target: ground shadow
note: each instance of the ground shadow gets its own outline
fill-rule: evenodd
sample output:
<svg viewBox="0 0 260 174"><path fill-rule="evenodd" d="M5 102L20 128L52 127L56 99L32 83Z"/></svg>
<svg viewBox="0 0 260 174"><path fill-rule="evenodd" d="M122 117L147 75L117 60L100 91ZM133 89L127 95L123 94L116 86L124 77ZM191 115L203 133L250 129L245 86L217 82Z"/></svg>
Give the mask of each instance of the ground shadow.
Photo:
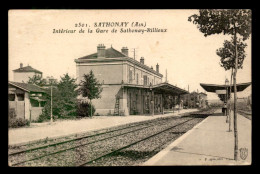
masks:
<svg viewBox="0 0 260 174"><path fill-rule="evenodd" d="M130 150L126 150L124 151L120 151L112 154L111 156L115 157L116 156L121 156L132 159L133 160L143 159L149 157L150 157L159 152L160 151L136 151Z"/></svg>
<svg viewBox="0 0 260 174"><path fill-rule="evenodd" d="M214 113L210 116L227 116L225 115L221 112L217 112L215 113Z"/></svg>
<svg viewBox="0 0 260 174"><path fill-rule="evenodd" d="M171 134L185 134L187 132L168 132Z"/></svg>
<svg viewBox="0 0 260 174"><path fill-rule="evenodd" d="M180 148L176 146L172 148L171 151L183 150L183 148Z"/></svg>

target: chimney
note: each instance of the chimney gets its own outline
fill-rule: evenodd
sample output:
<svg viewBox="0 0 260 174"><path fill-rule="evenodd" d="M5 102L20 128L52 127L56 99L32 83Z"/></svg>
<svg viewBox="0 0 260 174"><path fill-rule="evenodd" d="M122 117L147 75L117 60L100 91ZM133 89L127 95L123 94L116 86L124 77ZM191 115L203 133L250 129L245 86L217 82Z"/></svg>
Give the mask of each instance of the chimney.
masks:
<svg viewBox="0 0 260 174"><path fill-rule="evenodd" d="M156 68L156 72L159 73L159 66L157 62Z"/></svg>
<svg viewBox="0 0 260 174"><path fill-rule="evenodd" d="M142 56L140 59L140 63L143 64L144 64L144 58Z"/></svg>
<svg viewBox="0 0 260 174"><path fill-rule="evenodd" d="M20 68L23 68L23 63L20 63Z"/></svg>
<svg viewBox="0 0 260 174"><path fill-rule="evenodd" d="M121 52L127 56L128 56L128 48L126 47L122 47Z"/></svg>
<svg viewBox="0 0 260 174"><path fill-rule="evenodd" d="M104 58L105 56L105 48L104 44L99 44L97 47L97 54L98 58Z"/></svg>

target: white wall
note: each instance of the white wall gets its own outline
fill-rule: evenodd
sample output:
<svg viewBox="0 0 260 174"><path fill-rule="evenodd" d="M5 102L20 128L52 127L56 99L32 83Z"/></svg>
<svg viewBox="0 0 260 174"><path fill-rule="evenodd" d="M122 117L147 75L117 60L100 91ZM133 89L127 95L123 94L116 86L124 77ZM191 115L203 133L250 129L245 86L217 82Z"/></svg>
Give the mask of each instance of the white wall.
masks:
<svg viewBox="0 0 260 174"><path fill-rule="evenodd" d="M41 74L33 72L14 72L14 81L17 82L24 82L24 83L28 82L30 76L31 78L35 75L41 75Z"/></svg>
<svg viewBox="0 0 260 174"><path fill-rule="evenodd" d="M30 104L29 93L27 92L25 92L24 100L25 104L25 119L28 119L29 121L30 117L30 109L31 105Z"/></svg>
<svg viewBox="0 0 260 174"><path fill-rule="evenodd" d="M137 84L136 78L137 72L139 77L138 79L138 83L139 85L143 85L144 81L143 78L144 74L145 76L146 74L149 79L149 81L148 86L150 83L150 81L153 85L158 84L162 82L162 78L144 69L137 66L132 65L128 64L126 66L127 73L124 74L125 78L123 78L128 80L125 82L129 83L129 72L130 72L129 70L131 69L133 73L132 78L133 76L132 84ZM135 75L134 72L134 68L135 70Z"/></svg>

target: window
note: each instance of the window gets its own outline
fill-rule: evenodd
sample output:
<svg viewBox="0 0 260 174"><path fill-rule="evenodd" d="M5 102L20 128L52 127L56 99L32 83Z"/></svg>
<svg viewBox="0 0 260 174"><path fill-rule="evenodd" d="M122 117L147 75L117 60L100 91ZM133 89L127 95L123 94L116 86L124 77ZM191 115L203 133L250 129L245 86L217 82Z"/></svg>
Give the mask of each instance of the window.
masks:
<svg viewBox="0 0 260 174"><path fill-rule="evenodd" d="M15 94L8 94L8 100L11 101L15 101Z"/></svg>
<svg viewBox="0 0 260 174"><path fill-rule="evenodd" d="M24 101L24 94L17 94L17 97L18 101Z"/></svg>
<svg viewBox="0 0 260 174"><path fill-rule="evenodd" d="M143 77L144 81L144 85L147 85L147 75L144 75Z"/></svg>
<svg viewBox="0 0 260 174"><path fill-rule="evenodd" d="M132 83L133 78L132 77L132 72L133 71L129 70L129 83Z"/></svg>
<svg viewBox="0 0 260 174"><path fill-rule="evenodd" d="M136 84L138 84L139 83L138 74L137 72L136 79Z"/></svg>

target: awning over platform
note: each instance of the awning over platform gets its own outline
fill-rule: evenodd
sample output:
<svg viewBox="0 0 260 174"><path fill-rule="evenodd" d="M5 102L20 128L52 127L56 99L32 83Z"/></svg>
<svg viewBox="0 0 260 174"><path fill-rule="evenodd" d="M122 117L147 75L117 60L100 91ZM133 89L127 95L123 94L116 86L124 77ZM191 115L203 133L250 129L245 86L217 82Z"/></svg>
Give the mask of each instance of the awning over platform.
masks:
<svg viewBox="0 0 260 174"><path fill-rule="evenodd" d="M214 92L215 94L216 90L225 90L227 87L229 90L230 86L228 85L224 85L210 84L206 84L200 83L200 86L205 90L208 92ZM243 83L237 84L237 92L240 92L247 88L247 87L251 85L251 82L247 82L249 83ZM231 92L234 92L234 87L232 84L231 88Z"/></svg>
<svg viewBox="0 0 260 174"><path fill-rule="evenodd" d="M164 94L177 95L179 95L188 94L189 92L183 89L177 87L168 83L160 83L160 84L148 86L139 85L125 84L121 85L124 87L133 88L138 88L154 90L156 92Z"/></svg>
<svg viewBox="0 0 260 174"><path fill-rule="evenodd" d="M161 84L154 85L153 88L155 91L159 91L165 93L176 95L179 95L188 94L189 92L183 89L177 87L168 83L159 83Z"/></svg>

